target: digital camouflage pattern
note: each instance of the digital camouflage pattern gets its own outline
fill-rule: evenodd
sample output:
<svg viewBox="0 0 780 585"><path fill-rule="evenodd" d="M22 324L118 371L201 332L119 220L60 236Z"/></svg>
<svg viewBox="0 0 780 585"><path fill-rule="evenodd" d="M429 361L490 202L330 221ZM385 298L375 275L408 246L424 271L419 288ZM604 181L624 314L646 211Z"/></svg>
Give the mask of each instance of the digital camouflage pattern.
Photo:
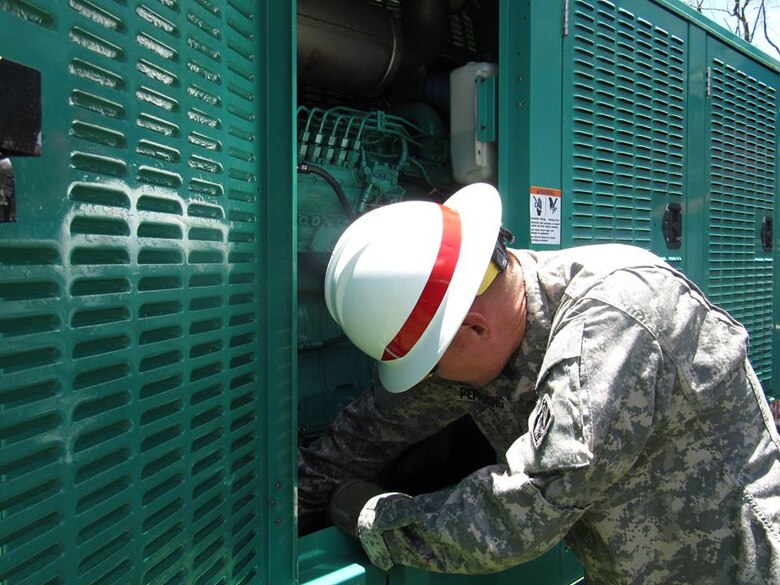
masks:
<svg viewBox="0 0 780 585"><path fill-rule="evenodd" d="M372 563L385 570L396 564L437 571L475 574L498 571L540 556L563 538L582 561L591 584L667 583L780 584L780 441L759 383L747 359L747 334L743 327L704 298L694 285L650 253L628 246L604 245L541 253L514 251L524 270L528 300L528 331L507 375L476 392L432 378L404 394L391 395L378 387L364 394L337 418L329 432L299 455L301 522L324 507L335 483L350 477L371 477L401 452L468 412L504 460L472 474L450 489L414 497L398 494L376 496L364 506L359 519L359 537Z"/></svg>

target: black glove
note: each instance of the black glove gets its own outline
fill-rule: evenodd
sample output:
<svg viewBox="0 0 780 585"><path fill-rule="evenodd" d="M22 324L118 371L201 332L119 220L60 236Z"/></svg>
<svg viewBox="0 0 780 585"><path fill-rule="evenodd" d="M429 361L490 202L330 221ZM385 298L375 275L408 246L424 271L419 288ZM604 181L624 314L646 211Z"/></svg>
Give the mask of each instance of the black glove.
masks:
<svg viewBox="0 0 780 585"><path fill-rule="evenodd" d="M377 485L363 480L349 480L339 484L330 497L327 512L329 517L334 524L351 535L357 538L357 523L360 512L369 499L387 491Z"/></svg>

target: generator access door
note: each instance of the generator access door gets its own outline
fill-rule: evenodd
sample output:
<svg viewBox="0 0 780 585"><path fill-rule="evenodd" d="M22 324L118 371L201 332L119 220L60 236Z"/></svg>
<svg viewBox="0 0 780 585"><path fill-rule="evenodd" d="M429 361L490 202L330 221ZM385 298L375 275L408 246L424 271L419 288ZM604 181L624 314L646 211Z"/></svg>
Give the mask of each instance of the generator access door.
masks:
<svg viewBox="0 0 780 585"><path fill-rule="evenodd" d="M293 583L293 527L293 284L292 9L284 3L244 0L5 0L0 3L0 174L0 584Z"/></svg>

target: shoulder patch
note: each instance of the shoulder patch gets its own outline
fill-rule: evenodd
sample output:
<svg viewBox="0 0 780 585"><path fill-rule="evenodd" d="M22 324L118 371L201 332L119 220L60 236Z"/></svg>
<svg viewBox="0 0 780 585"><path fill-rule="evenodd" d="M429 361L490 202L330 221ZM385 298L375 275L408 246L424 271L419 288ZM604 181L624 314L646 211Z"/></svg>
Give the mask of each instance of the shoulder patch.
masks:
<svg viewBox="0 0 780 585"><path fill-rule="evenodd" d="M554 417L551 407L551 401L549 395L545 394L542 398L538 408L536 412L531 431L533 442L536 448L540 447L553 423Z"/></svg>

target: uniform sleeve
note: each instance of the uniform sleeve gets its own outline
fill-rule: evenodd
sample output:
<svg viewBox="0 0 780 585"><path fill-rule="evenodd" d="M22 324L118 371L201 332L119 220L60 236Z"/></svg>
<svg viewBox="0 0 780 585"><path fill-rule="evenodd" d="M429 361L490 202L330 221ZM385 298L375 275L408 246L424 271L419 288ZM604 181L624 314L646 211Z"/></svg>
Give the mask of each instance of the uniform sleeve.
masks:
<svg viewBox="0 0 780 585"><path fill-rule="evenodd" d="M298 507L300 532L305 533L325 526L324 511L334 487L343 480L355 478L371 480L406 449L433 435L464 414L463 405L455 399L457 390L439 379L430 379L401 394L391 394L379 386L369 389L341 412L321 437L308 446L298 449Z"/></svg>
<svg viewBox="0 0 780 585"><path fill-rule="evenodd" d="M374 564L387 571L394 563L441 572L477 574L502 570L540 556L565 537L573 525L629 470L640 455L652 429L656 378L663 355L653 336L630 317L609 306L590 301L559 327L547 349L537 385L538 400L529 420L529 432L521 436L507 451L507 464L480 469L449 490L413 497L400 494L379 495L368 502L361 512L358 526L361 543Z"/></svg>

